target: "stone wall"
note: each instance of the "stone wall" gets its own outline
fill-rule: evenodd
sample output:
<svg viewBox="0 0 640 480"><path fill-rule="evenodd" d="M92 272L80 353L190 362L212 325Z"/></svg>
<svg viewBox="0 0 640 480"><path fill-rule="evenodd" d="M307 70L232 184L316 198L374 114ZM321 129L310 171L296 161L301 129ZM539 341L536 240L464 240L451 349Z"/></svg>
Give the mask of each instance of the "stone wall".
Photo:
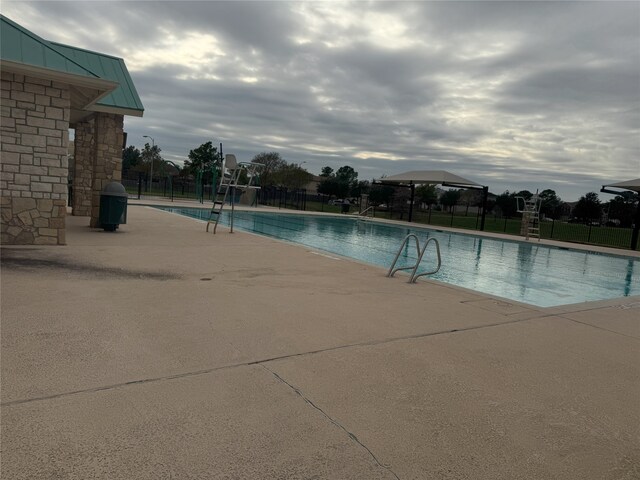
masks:
<svg viewBox="0 0 640 480"><path fill-rule="evenodd" d="M1 133L0 154L2 159L0 173L1 243L6 244L64 244L68 170L67 163L68 132L70 109L70 95L67 85L31 77L18 75L2 71Z"/></svg>
<svg viewBox="0 0 640 480"><path fill-rule="evenodd" d="M74 152L73 190L72 203L72 215L77 216L91 216L93 166L95 155L95 137L94 133L95 125L95 121L92 117L91 120L75 123Z"/></svg>
<svg viewBox="0 0 640 480"><path fill-rule="evenodd" d="M92 190L92 206L90 227L100 227L99 218L100 194L105 186L112 181L120 181L122 174L123 116L115 114L95 113L95 153L93 167Z"/></svg>

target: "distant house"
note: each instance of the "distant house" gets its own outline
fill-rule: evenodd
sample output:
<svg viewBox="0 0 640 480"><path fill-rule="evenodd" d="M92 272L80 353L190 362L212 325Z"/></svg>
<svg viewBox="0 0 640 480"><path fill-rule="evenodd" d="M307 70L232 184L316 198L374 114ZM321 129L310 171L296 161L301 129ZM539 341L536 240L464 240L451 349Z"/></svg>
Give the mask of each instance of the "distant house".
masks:
<svg viewBox="0 0 640 480"><path fill-rule="evenodd" d="M144 109L132 80L122 59L99 53L47 41L0 14L0 63L2 83L1 125L2 131L0 151L2 156L0 187L1 195L1 240L3 244L64 244L68 178L73 178L73 194L72 215L90 216L90 226L98 227L99 200L101 191L108 182L121 179L121 157L123 145L123 124L125 115L142 116ZM75 129L75 141L73 171L69 173L68 148L70 128Z"/></svg>
<svg viewBox="0 0 640 480"><path fill-rule="evenodd" d="M303 187L309 194L316 194L317 192L318 185L319 185L323 178L317 175L313 175L311 180Z"/></svg>

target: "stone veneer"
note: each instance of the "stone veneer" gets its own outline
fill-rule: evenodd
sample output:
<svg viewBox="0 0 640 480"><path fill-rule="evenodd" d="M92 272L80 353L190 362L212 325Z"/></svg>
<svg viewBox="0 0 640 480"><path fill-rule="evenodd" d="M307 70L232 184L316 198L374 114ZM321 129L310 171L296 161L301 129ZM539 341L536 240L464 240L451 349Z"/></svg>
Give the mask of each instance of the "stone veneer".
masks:
<svg viewBox="0 0 640 480"><path fill-rule="evenodd" d="M94 132L95 126L95 121L93 118L87 121L79 122L75 125L74 150L74 159L72 207L72 215L77 216L91 216L91 205L92 197L91 193L92 185L92 171L95 154Z"/></svg>
<svg viewBox="0 0 640 480"><path fill-rule="evenodd" d="M91 215L90 227L100 227L99 218L100 194L106 185L113 181L120 181L122 173L123 120L123 115L102 113L96 113L94 134L95 153L93 164ZM74 160L78 161L77 151Z"/></svg>
<svg viewBox="0 0 640 480"><path fill-rule="evenodd" d="M1 243L6 244L64 244L68 170L67 163L68 135L70 108L70 95L68 85L32 77L14 74L3 71L1 77L1 139L0 148L1 162L0 177Z"/></svg>

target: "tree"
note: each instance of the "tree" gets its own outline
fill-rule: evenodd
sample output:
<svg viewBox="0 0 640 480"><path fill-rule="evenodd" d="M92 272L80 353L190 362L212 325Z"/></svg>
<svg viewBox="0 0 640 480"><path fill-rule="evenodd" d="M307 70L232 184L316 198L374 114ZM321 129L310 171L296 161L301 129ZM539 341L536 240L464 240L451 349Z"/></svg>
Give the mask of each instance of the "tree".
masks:
<svg viewBox="0 0 640 480"><path fill-rule="evenodd" d="M288 188L299 189L303 187L311 181L314 176L297 164L287 164L271 174L271 184L276 185L283 186Z"/></svg>
<svg viewBox="0 0 640 480"><path fill-rule="evenodd" d="M429 210L433 204L437 203L438 197L435 185L429 185L425 184L417 187L415 191L416 196L421 204L425 204L429 206Z"/></svg>
<svg viewBox="0 0 640 480"><path fill-rule="evenodd" d="M366 194L370 191L371 185L369 181L365 180L363 181L358 181L356 186L352 188L351 194L356 197L360 197L362 194Z"/></svg>
<svg viewBox="0 0 640 480"><path fill-rule="evenodd" d="M322 168L321 172L320 177L329 177L333 176L333 172L334 172L333 168L329 167L330 166L326 166Z"/></svg>
<svg viewBox="0 0 640 480"><path fill-rule="evenodd" d="M455 206L458 202L461 194L460 190L449 190L444 192L440 198L440 202L443 206L450 207L448 208Z"/></svg>
<svg viewBox="0 0 640 480"><path fill-rule="evenodd" d="M335 174L335 177L342 181L346 183L351 187L357 183L358 173L350 166L343 166L338 169Z"/></svg>
<svg viewBox="0 0 640 480"><path fill-rule="evenodd" d="M409 188L403 187L394 187L394 191L392 201L392 206L391 211L396 212L400 214L400 219L403 220L404 213L408 211L408 205L410 202L411 196L411 192Z"/></svg>
<svg viewBox="0 0 640 480"><path fill-rule="evenodd" d="M465 215L468 215L469 207L474 206L480 207L482 204L482 194L479 190L471 189L465 190L460 190L460 194L459 203L466 206Z"/></svg>
<svg viewBox="0 0 640 480"><path fill-rule="evenodd" d="M394 194L394 188L388 185L378 185L374 184L371 188L369 192L369 202L371 205L378 206L384 204L389 205Z"/></svg>
<svg viewBox="0 0 640 480"><path fill-rule="evenodd" d="M550 189L544 189L539 195L541 203L540 213L549 218L558 219L560 215L561 211L562 200L558 197L555 191Z"/></svg>
<svg viewBox="0 0 640 480"><path fill-rule="evenodd" d="M209 170L209 176L210 174L210 169L215 163L220 161L220 156L216 147L215 148L210 140L197 148L189 151L188 158L190 159L185 162L184 168L189 171L192 175L196 175L200 170Z"/></svg>
<svg viewBox="0 0 640 480"><path fill-rule="evenodd" d="M517 202L515 197L519 195L511 193L507 190L497 197L495 201L495 205L500 208L503 217L507 218L511 218L515 214L517 210Z"/></svg>
<svg viewBox="0 0 640 480"><path fill-rule="evenodd" d="M334 176L326 177L321 180L317 188L317 193L332 196L340 197L345 198L349 193L349 186L345 182L340 180Z"/></svg>
<svg viewBox="0 0 640 480"><path fill-rule="evenodd" d="M347 191L345 195L357 196L358 177L358 173L350 166L343 166L336 171L335 176L338 180L346 185Z"/></svg>
<svg viewBox="0 0 640 480"><path fill-rule="evenodd" d="M622 192L607 203L608 221L619 220L619 226L627 228L632 226L635 212L637 208L639 195L631 191Z"/></svg>
<svg viewBox="0 0 640 480"><path fill-rule="evenodd" d="M264 166L259 170L260 184L261 186L275 185L273 176L280 170L287 166L287 163L278 152L262 152L258 154L250 161Z"/></svg>
<svg viewBox="0 0 640 480"><path fill-rule="evenodd" d="M135 167L142 162L142 158L140 150L134 146L130 145L123 150L122 157L122 171L123 177L131 169Z"/></svg>
<svg viewBox="0 0 640 480"><path fill-rule="evenodd" d="M164 161L160 155L161 149L156 145L152 146L148 143L144 143L146 144L141 152L141 159L142 161L140 165L146 171L151 173L151 167L153 164L153 172L159 175L163 175L164 169Z"/></svg>
<svg viewBox="0 0 640 480"><path fill-rule="evenodd" d="M533 193L527 190L522 190L514 194L517 197L522 197L526 200L528 201L529 200L533 197Z"/></svg>
<svg viewBox="0 0 640 480"><path fill-rule="evenodd" d="M575 206L572 213L573 217L583 222L598 221L600 220L602 212L602 206L597 194L594 192L590 192L581 197Z"/></svg>

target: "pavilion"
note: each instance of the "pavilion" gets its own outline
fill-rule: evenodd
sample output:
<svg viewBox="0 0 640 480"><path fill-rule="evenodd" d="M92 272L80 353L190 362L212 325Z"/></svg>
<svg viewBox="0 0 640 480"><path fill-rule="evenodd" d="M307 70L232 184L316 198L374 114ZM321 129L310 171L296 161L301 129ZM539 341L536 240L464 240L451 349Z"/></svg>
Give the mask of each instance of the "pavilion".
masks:
<svg viewBox="0 0 640 480"><path fill-rule="evenodd" d="M123 60L113 56L47 41L0 14L0 64L2 79L2 137L0 150L2 157L0 188L1 192L1 240L3 244L65 244L65 221L68 197L68 179L73 178L72 215L90 216L90 227L99 227L99 208L100 192L107 183L121 180L122 154L126 135L123 130L124 115L143 116L144 108ZM72 173L68 166L69 128L75 129L75 160Z"/></svg>
<svg viewBox="0 0 640 480"><path fill-rule="evenodd" d="M421 170L417 171L410 171L374 180L375 184L389 185L410 188L411 192L410 202L409 217L408 221L412 222L413 206L415 198L415 185L439 185L458 188L482 190L482 212L480 230L484 230L486 214L486 205L488 193L488 186L483 186L475 182L443 170L427 171L429 170Z"/></svg>
<svg viewBox="0 0 640 480"><path fill-rule="evenodd" d="M607 193L616 195L620 195L620 190L626 190L635 192L640 196L640 177L635 179L603 185L601 189L601 193ZM636 213L634 223L634 227L632 232L631 247L634 250L638 248L638 239L640 231L640 200L636 209ZM611 188L619 189L617 190L611 190Z"/></svg>

